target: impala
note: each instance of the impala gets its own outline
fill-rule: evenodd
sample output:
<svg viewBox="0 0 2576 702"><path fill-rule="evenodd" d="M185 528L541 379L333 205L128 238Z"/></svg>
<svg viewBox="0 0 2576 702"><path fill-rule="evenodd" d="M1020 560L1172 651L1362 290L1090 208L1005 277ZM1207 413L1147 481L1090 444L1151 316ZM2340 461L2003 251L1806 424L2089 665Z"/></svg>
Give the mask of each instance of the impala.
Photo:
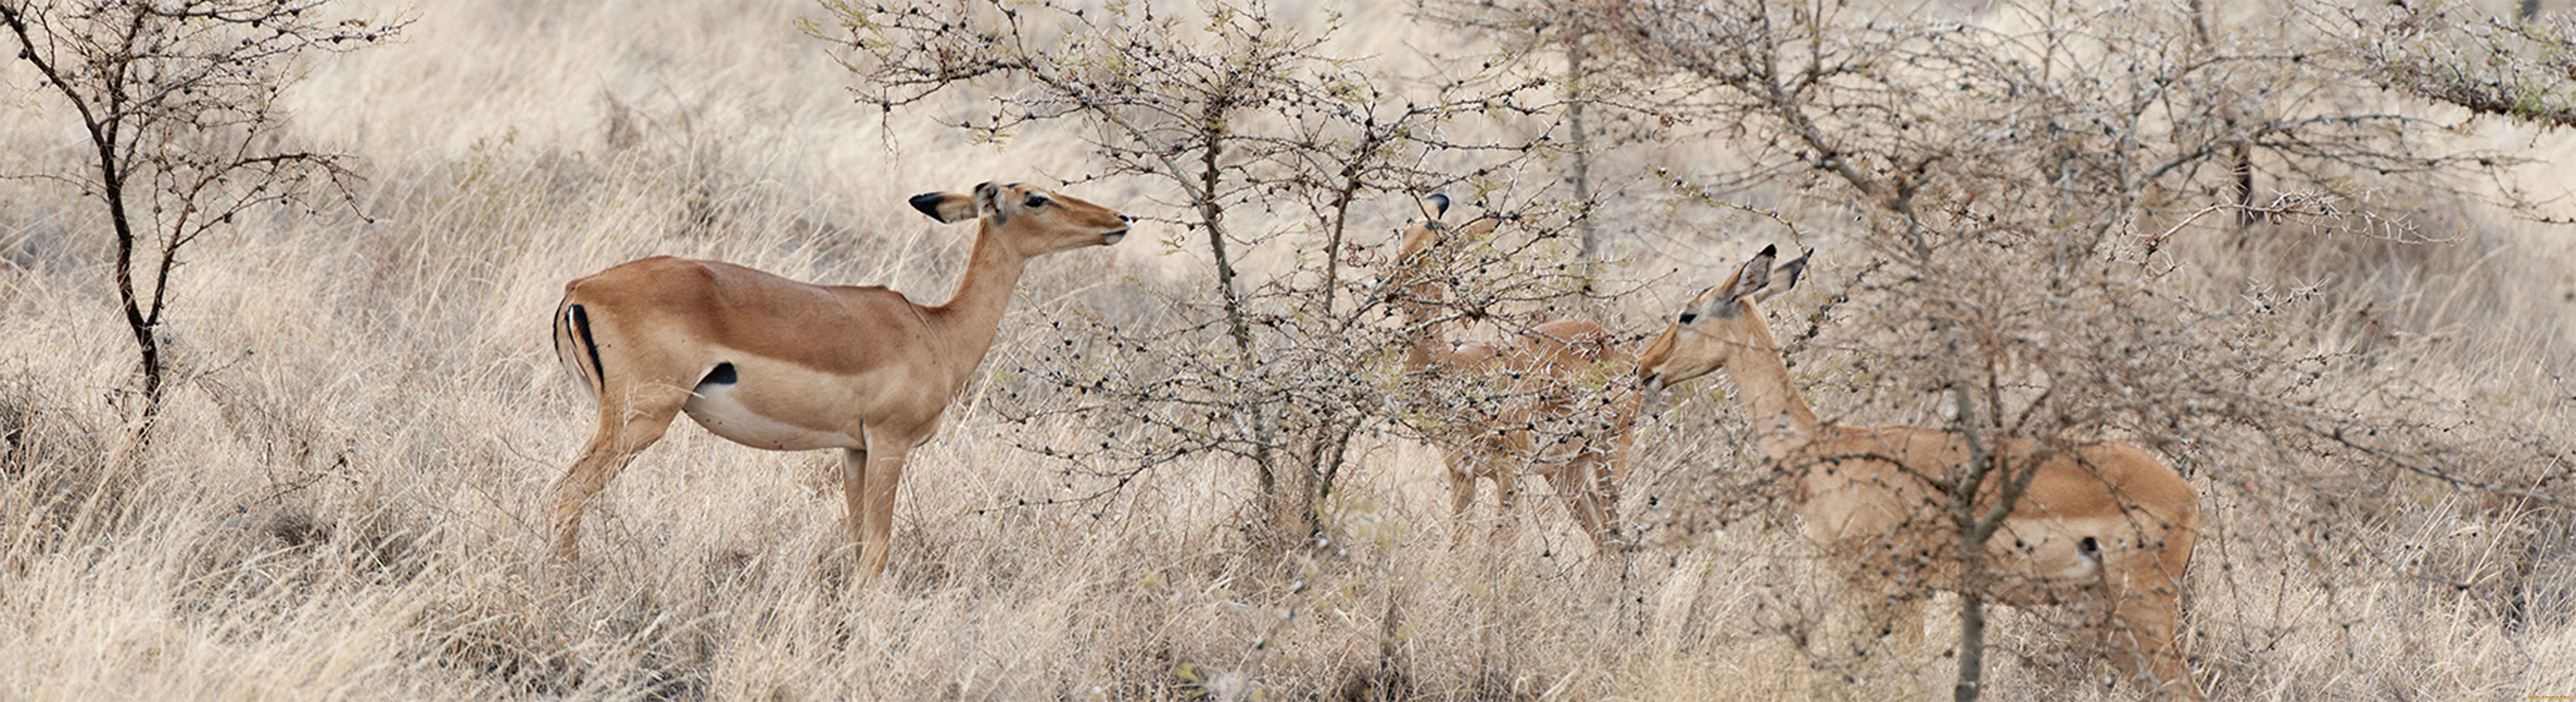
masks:
<svg viewBox="0 0 2576 702"><path fill-rule="evenodd" d="M1491 232L1497 222L1485 218L1454 228L1438 221L1449 205L1446 196L1432 195L1433 217L1404 231L1396 257L1408 295L1399 304L1417 336L1407 351L1404 370L1417 381L1448 373L1464 377L1500 396L1499 408L1484 416L1447 416L1431 437L1441 445L1454 516L1463 517L1476 497L1479 478L1494 482L1499 506L1508 516L1518 495L1517 474L1526 466L1547 480L1596 546L1606 552L1620 546L1620 526L1616 512L1619 479L1624 475L1630 428L1642 397L1622 377L1635 360L1599 323L1586 319L1560 319L1540 324L1495 344L1469 343L1453 347L1443 335L1449 320L1434 305L1447 294L1431 273L1447 242L1475 239ZM1429 404L1456 406L1430 386L1419 387Z"/></svg>
<svg viewBox="0 0 2576 702"><path fill-rule="evenodd" d="M1755 301L1795 285L1807 257L1773 269L1776 248L1767 247L1727 281L1699 295L1646 349L1637 367L1650 392L1721 369L1731 378L1751 424L1752 444L1789 486L1808 542L1830 555L1856 580L1871 574L1913 574L1944 590L1958 587L1956 527L1942 512L1949 496L1932 480L1961 475L1972 453L1968 438L1942 430L1917 426L1845 427L1822 423L1793 387L1781 353ZM1977 511L1985 514L2005 476L2036 471L1985 548L1990 598L2014 605L2073 604L2101 620L2097 629L2119 669L2172 697L2199 699L2180 653L2177 628L2184 575L2196 537L2196 491L2186 480L2140 448L2117 442L2091 443L2053 451L2027 440L2010 439L1994 453L2000 469L1977 496ZM1919 619L1910 632L1920 638Z"/></svg>
<svg viewBox="0 0 2576 702"><path fill-rule="evenodd" d="M684 413L712 433L740 444L768 450L843 449L842 485L863 588L881 574L887 560L893 503L908 451L932 435L944 408L981 363L1026 262L1036 256L1119 241L1129 230L1128 218L1109 209L1029 185L984 183L970 194L932 193L909 198L912 207L942 222L978 219L975 243L955 294L944 305L922 306L887 288L806 284L735 264L664 257L639 259L569 283L554 322L556 354L598 403L598 427L579 457L550 488L554 554L563 561L576 559L583 503Z"/></svg>

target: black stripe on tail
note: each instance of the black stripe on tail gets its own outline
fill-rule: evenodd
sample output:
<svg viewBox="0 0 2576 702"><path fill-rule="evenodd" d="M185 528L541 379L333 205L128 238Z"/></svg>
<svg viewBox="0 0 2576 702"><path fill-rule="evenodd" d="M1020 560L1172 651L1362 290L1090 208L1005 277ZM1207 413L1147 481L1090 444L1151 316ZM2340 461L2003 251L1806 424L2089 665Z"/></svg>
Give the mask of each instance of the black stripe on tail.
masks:
<svg viewBox="0 0 2576 702"><path fill-rule="evenodd" d="M571 332L568 336L571 342L580 346L588 360L588 379L593 385L595 395L605 398L605 373L598 346L594 338L585 307L578 304L568 304L564 317L571 324Z"/></svg>

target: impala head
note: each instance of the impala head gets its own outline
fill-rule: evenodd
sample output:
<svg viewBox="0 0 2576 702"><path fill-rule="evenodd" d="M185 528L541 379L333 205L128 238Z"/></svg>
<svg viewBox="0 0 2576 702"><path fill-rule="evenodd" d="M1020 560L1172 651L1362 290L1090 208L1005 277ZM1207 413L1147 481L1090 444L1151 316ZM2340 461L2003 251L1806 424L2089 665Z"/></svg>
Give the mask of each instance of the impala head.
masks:
<svg viewBox="0 0 2576 702"><path fill-rule="evenodd" d="M1107 208L1024 183L1001 184L989 182L977 185L972 194L929 193L913 196L908 201L915 209L942 222L952 223L972 219L980 220L982 232L1010 245L1016 253L1029 257L1086 246L1116 244L1129 230L1130 218Z"/></svg>
<svg viewBox="0 0 2576 702"><path fill-rule="evenodd" d="M1480 218L1461 226L1449 225L1441 220L1451 203L1447 196L1435 193L1424 198L1430 209L1425 220L1406 228L1400 236L1397 249L1392 258L1396 271L1391 281L1415 286L1412 291L1413 302L1406 307L1419 313L1422 302L1446 299L1445 287L1430 279L1427 270L1438 266L1437 262L1427 258L1427 252L1445 243L1463 238L1474 239L1490 234L1499 223L1493 218Z"/></svg>
<svg viewBox="0 0 2576 702"><path fill-rule="evenodd" d="M1753 303L1795 286L1813 250L1775 269L1776 246L1767 246L1726 281L1697 295L1638 358L1638 374L1651 391L1695 378L1725 366L1736 352L1776 353L1775 344L1762 315Z"/></svg>

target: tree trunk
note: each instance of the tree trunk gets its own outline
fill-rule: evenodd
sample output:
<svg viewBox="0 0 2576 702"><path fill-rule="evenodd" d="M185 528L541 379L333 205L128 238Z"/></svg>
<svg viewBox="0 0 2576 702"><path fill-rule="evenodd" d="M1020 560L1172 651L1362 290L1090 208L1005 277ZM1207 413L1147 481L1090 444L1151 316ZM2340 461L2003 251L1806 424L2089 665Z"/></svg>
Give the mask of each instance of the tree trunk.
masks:
<svg viewBox="0 0 2576 702"><path fill-rule="evenodd" d="M1973 702L1982 695L1982 668L1984 647L1985 617L1982 586L1969 578L1961 589L1960 634L1958 650L1958 675L1953 691L1953 702Z"/></svg>
<svg viewBox="0 0 2576 702"><path fill-rule="evenodd" d="M1573 154L1570 176L1578 208L1576 224L1580 237L1580 251L1579 262L1583 288L1580 292L1588 294L1594 291L1599 246L1597 230L1591 215L1593 194L1590 179L1590 161L1591 146L1587 123L1586 61L1588 53L1583 44L1586 35L1578 32L1565 38L1568 67L1566 79L1571 147Z"/></svg>

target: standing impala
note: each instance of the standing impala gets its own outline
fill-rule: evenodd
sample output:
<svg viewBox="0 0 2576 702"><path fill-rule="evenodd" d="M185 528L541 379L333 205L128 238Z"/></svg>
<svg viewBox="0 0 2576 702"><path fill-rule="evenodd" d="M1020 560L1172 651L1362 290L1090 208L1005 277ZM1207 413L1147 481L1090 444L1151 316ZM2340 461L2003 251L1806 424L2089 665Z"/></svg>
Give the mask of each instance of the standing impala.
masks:
<svg viewBox="0 0 2576 702"><path fill-rule="evenodd" d="M1494 482L1500 509L1508 516L1517 498L1519 472L1528 465L1562 495L1569 511L1598 548L1606 552L1620 546L1621 530L1616 508L1632 424L1642 396L1622 379L1635 358L1600 324L1588 319L1561 319L1536 325L1497 344L1469 343L1453 347L1445 337L1446 322L1431 303L1447 296L1441 284L1431 278L1442 243L1476 238L1492 230L1496 221L1484 218L1453 229L1437 219L1450 204L1445 196L1434 194L1435 216L1405 231L1395 257L1409 298L1399 303L1417 337L1407 350L1405 371L1419 380L1433 374L1459 374L1501 394L1500 406L1484 417L1450 417L1431 437L1442 447L1454 516L1463 517L1476 496L1479 478ZM1450 401L1426 385L1423 400L1442 405Z"/></svg>
<svg viewBox="0 0 2576 702"><path fill-rule="evenodd" d="M684 412L707 430L736 443L769 450L843 449L843 488L864 587L880 575L887 560L894 498L908 451L932 435L942 411L981 363L1026 262L1036 256L1119 241L1129 230L1128 219L1115 211L1028 185L984 183L970 195L931 192L908 199L914 208L945 223L978 218L976 241L954 297L940 306L922 306L887 288L811 285L728 263L660 257L636 260L569 283L554 322L557 356L599 403L599 425L582 454L550 488L554 553L562 561L576 558L583 503Z"/></svg>
<svg viewBox="0 0 2576 702"><path fill-rule="evenodd" d="M1845 427L1822 423L1792 385L1781 352L1754 301L1795 285L1806 257L1773 270L1774 248L1767 247L1727 281L1697 296L1641 356L1638 370L1651 392L1722 368L1732 380L1751 424L1752 444L1789 485L1808 541L1832 557L1854 580L1905 575L1919 577L1896 587L1957 589L1956 525L1942 512L1950 496L1932 481L1960 476L1972 454L1967 438L1942 430L1917 426ZM2049 451L2030 441L2010 439L1996 453L1998 469L1977 496L1980 514L1996 499L1996 486L2023 470L2037 471L1985 547L1993 600L2016 605L2073 604L2096 624L2116 666L2172 698L2199 699L2178 646L2179 604L2199 513L2195 490L2185 479L2136 446L2108 441ZM1922 634L1919 619L1909 627L1914 639ZM1888 583L1854 582L1880 590Z"/></svg>

